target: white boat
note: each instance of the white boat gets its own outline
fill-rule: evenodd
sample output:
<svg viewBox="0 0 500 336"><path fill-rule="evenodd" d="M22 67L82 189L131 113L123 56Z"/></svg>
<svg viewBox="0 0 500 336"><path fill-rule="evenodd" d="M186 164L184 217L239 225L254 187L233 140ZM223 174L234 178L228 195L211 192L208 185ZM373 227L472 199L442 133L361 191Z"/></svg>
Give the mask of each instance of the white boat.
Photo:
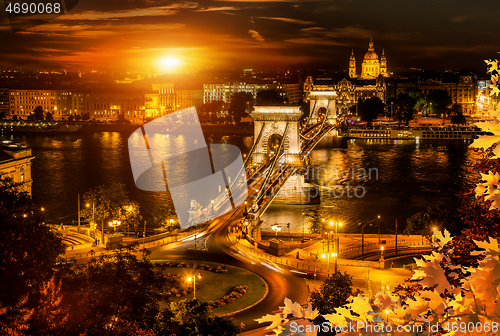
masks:
<svg viewBox="0 0 500 336"><path fill-rule="evenodd" d="M480 135L491 135L493 133L485 132L476 127L464 127L442 126L436 126L432 127L414 127L410 128L406 127L394 128L351 128L341 134L346 138L359 139L390 139L413 140L471 140L475 139Z"/></svg>

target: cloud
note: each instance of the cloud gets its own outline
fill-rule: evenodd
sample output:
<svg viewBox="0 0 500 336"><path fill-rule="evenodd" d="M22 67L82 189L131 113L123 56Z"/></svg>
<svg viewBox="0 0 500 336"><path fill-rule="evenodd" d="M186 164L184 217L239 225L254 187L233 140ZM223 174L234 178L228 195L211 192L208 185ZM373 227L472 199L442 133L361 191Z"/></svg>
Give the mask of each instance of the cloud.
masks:
<svg viewBox="0 0 500 336"><path fill-rule="evenodd" d="M285 42L301 44L320 45L329 45L340 46L344 46L348 45L347 43L339 42L324 38L309 38L305 37L303 38L299 38L289 39Z"/></svg>
<svg viewBox="0 0 500 336"><path fill-rule="evenodd" d="M257 31L253 30L249 30L249 34L256 40L260 42L264 42L265 40Z"/></svg>
<svg viewBox="0 0 500 336"><path fill-rule="evenodd" d="M289 18L277 17L259 17L257 18L264 19L276 20L280 21L292 23L303 24L312 24L315 22L301 20Z"/></svg>
<svg viewBox="0 0 500 336"><path fill-rule="evenodd" d="M138 17L165 16L175 14L181 9L193 9L198 7L198 4L194 2L187 2L185 3L175 3L171 5L165 6L136 9L134 9L112 12L103 12L91 11L75 14L68 14L63 17L64 20L101 20L120 19Z"/></svg>
<svg viewBox="0 0 500 336"><path fill-rule="evenodd" d="M471 16L467 16L463 15L465 16L454 16L449 19L453 22L454 22L458 23L466 21L473 19L473 17Z"/></svg>
<svg viewBox="0 0 500 336"><path fill-rule="evenodd" d="M221 6L217 7L212 7L201 9L196 10L199 12L219 11L229 11L240 10L240 8L237 8L233 6Z"/></svg>

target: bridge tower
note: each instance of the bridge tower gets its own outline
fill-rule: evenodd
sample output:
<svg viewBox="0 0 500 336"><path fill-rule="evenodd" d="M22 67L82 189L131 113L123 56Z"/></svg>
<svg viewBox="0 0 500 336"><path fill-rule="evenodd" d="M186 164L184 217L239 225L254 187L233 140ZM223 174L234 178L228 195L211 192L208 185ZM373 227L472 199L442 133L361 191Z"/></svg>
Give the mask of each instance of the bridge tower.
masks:
<svg viewBox="0 0 500 336"><path fill-rule="evenodd" d="M319 119L319 115L318 114L320 109L324 109L328 114L327 123L331 125L336 124L336 115L337 117L336 108L336 100L337 96L336 92L332 90L333 91L311 91L307 97L310 102L310 117L312 123L318 123Z"/></svg>
<svg viewBox="0 0 500 336"><path fill-rule="evenodd" d="M255 106L255 110L250 114L254 120L254 141L258 141L253 154L253 162L259 164L268 162L272 155L273 147L284 138L284 148L285 163L294 166L302 166L300 155L301 148L300 141L300 137L299 120L303 114L298 106Z"/></svg>

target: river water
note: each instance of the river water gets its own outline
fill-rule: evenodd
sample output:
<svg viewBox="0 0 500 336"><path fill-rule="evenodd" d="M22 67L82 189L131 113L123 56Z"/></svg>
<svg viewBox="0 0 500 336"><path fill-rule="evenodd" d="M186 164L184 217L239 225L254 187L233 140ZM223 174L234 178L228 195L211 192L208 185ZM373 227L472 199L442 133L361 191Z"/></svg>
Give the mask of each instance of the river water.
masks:
<svg viewBox="0 0 500 336"><path fill-rule="evenodd" d="M271 205L263 216L263 230L270 230L270 225L278 223L286 233L286 223L290 223L290 232L315 232L321 225L321 220L343 222L342 232L360 232L360 225L367 225L365 232L376 233L379 215L382 233L393 230L396 218L399 224L398 232L403 230L407 218L429 206L441 205L453 208L457 206L457 194L465 188L472 186L476 177L468 171L466 165L472 159L467 147L469 143L458 141L432 141L356 140L333 140L311 152L308 182L318 186L322 194L321 204L305 206L287 205ZM140 202L142 215L148 220L161 203L172 204L169 195L165 193L149 192L138 190L134 184L128 154L127 141L129 134L116 132L83 132L85 133L12 135L1 138L21 142L31 147L36 158L32 163L33 195L46 209L46 221L52 223L69 223L77 217L77 197L93 187L110 182L124 183L132 199ZM239 146L245 154L252 145L252 137L232 136L224 139L216 135L211 137L214 143L227 142Z"/></svg>

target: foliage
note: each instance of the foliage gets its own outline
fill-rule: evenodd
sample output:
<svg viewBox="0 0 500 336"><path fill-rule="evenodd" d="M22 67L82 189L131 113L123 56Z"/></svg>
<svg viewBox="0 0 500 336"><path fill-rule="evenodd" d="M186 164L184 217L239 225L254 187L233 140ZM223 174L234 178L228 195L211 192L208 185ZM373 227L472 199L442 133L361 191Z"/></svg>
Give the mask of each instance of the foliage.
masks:
<svg viewBox="0 0 500 336"><path fill-rule="evenodd" d="M98 186L85 193L83 197L85 206L81 212L82 216L91 222L94 214L94 219L96 223L103 221L107 224L107 221L117 220L121 221L121 227L128 225L132 228L138 228L143 222L140 212L140 207L138 203L130 200L123 184L117 183L110 183L110 184Z"/></svg>
<svg viewBox="0 0 500 336"><path fill-rule="evenodd" d="M53 116L52 113L48 112L45 114L45 120L50 122L51 121L53 120Z"/></svg>
<svg viewBox="0 0 500 336"><path fill-rule="evenodd" d="M416 99L412 97L407 93L400 93L394 101L393 108L394 117L398 120L399 123L405 123L406 126L408 126L409 122L414 118L415 108L417 101Z"/></svg>
<svg viewBox="0 0 500 336"><path fill-rule="evenodd" d="M232 95L231 102L229 109L229 113L233 116L235 122L237 123L241 122L241 119L245 117L248 113L252 112L254 101L252 94L244 92L237 92Z"/></svg>
<svg viewBox="0 0 500 336"><path fill-rule="evenodd" d="M75 267L71 271L64 275L62 286L64 295L62 302L63 307L71 316L64 328L66 334L98 334L102 331L110 331L117 326L123 329L123 322L132 323L141 330L154 329L155 317L159 311L158 303L164 290L165 278L161 272L155 271L152 264L146 260L140 260L128 251L124 250L110 255L103 255L98 258L92 258L88 264Z"/></svg>
<svg viewBox="0 0 500 336"><path fill-rule="evenodd" d="M496 335L500 329L500 312L499 308L500 292L498 285L500 281L500 250L497 240L493 239L484 242L474 241L481 250L470 254L483 256L477 268L469 267L453 264L450 257L455 251L447 246L453 240L446 230L445 233L436 232L434 246L436 250L429 256L416 260L419 269L415 271L411 280L422 287L413 289L413 294L403 299L398 295L380 292L375 295L374 307L367 298L360 295L351 297L348 304L336 309L335 313L322 316L335 326L356 325L361 322L365 328L367 325L376 326L386 335L390 325L394 335L433 335L438 334L467 335L471 334L471 326L474 326L474 335ZM279 335L283 329L283 325L289 321L288 316L294 312L280 308L280 313L256 320L260 322L274 322L269 328ZM404 331L396 332L396 325L422 326L420 330ZM356 335L360 333L347 331L341 335ZM365 330L363 334L376 335ZM296 318L304 317L297 314L292 315Z"/></svg>
<svg viewBox="0 0 500 336"><path fill-rule="evenodd" d="M463 114L463 110L462 105L458 104L459 103L454 103L450 109L451 115L452 113L451 122L453 124L465 124L467 121L464 115Z"/></svg>
<svg viewBox="0 0 500 336"><path fill-rule="evenodd" d="M28 300L28 296L27 295L19 299L20 300L12 307L7 307L0 304L0 333L4 335L8 335L17 336L25 335L25 331L29 328L29 321L33 313L34 309L30 309L25 307L25 305Z"/></svg>
<svg viewBox="0 0 500 336"><path fill-rule="evenodd" d="M167 231L172 231L180 227L176 213L174 209L170 207L165 204L161 204L155 211L153 214L153 226L161 229Z"/></svg>
<svg viewBox="0 0 500 336"><path fill-rule="evenodd" d="M59 256L65 251L65 247L60 236L48 226L44 224L41 209L24 190L22 185L13 183L10 179L0 180L0 234L2 238L0 242L0 292L0 302L4 305L10 307L15 306L21 298L30 295L28 305L34 304L39 288L53 276Z"/></svg>
<svg viewBox="0 0 500 336"><path fill-rule="evenodd" d="M456 213L452 213L447 209L440 206L436 206L434 207L428 207L426 211L422 211L407 219L407 224L404 231L404 235L419 234L425 235L429 240L432 234L433 228L440 229L446 229L457 235L460 233L464 226L463 220Z"/></svg>
<svg viewBox="0 0 500 336"><path fill-rule="evenodd" d="M170 321L179 324L181 333L178 336L197 336L201 335L224 336L228 336L237 335L239 332L238 328L229 320L224 318L212 315L207 308L208 304L195 300L182 300L179 302L170 302L170 310L172 314Z"/></svg>
<svg viewBox="0 0 500 336"><path fill-rule="evenodd" d="M325 280L322 284L319 290L314 290L310 295L310 301L314 306L319 308L321 314L333 313L337 307L339 307L347 303L347 299L353 294L352 281L352 277L346 273L342 274L341 272L337 271Z"/></svg>
<svg viewBox="0 0 500 336"><path fill-rule="evenodd" d="M383 114L385 105L378 97L372 97L365 100L359 99L358 102L358 111L363 121L367 121L367 126L370 127L372 123L378 116Z"/></svg>
<svg viewBox="0 0 500 336"><path fill-rule="evenodd" d="M452 103L452 99L448 91L440 89L433 89L427 96L427 97L431 106L432 113L433 112L439 116L446 114L448 112L448 108Z"/></svg>
<svg viewBox="0 0 500 336"><path fill-rule="evenodd" d="M44 111L42 106L38 106L33 110L33 114L35 121L43 121L44 119Z"/></svg>

